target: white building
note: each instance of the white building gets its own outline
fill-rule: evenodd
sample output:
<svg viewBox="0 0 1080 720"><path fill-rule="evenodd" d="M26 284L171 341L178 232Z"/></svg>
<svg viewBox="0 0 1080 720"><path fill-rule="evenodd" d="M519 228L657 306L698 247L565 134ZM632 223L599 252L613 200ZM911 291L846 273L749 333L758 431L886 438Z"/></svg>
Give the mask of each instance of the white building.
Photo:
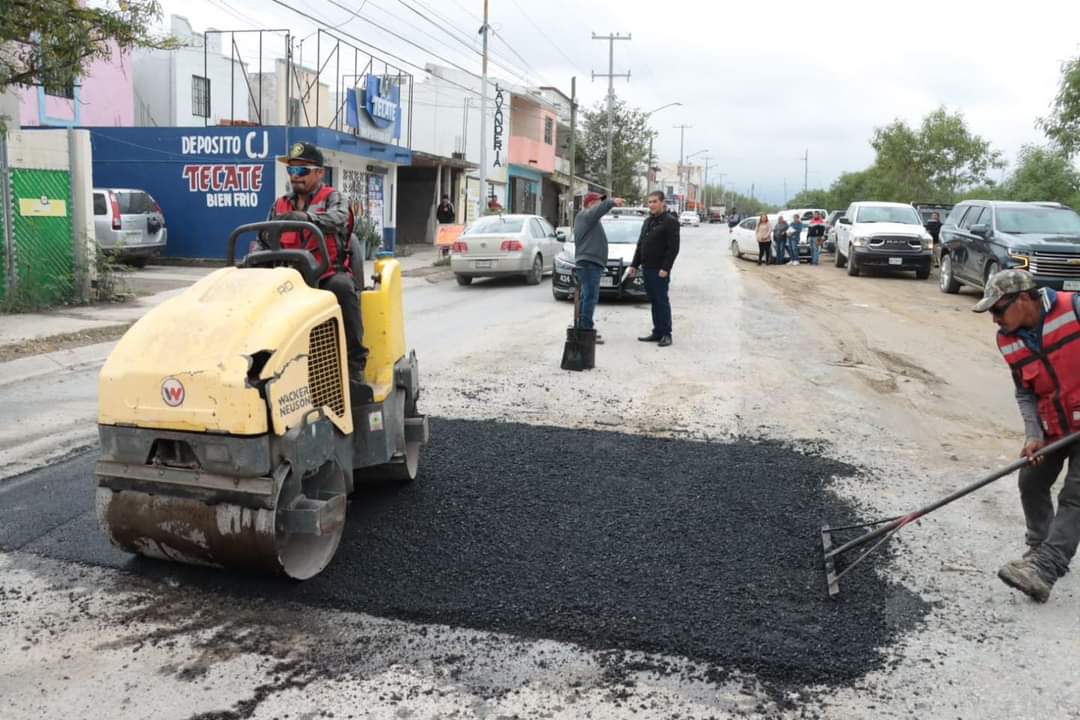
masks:
<svg viewBox="0 0 1080 720"><path fill-rule="evenodd" d="M303 67L293 63L291 73L288 62L279 58L274 61L272 70L265 72L253 72L248 75L251 93L247 98L249 115L252 121L264 125L288 125L296 127L338 127L344 123L335 122L336 98L331 97L329 86L316 70Z"/></svg>
<svg viewBox="0 0 1080 720"><path fill-rule="evenodd" d="M653 187L663 192L668 200L676 203L680 210L685 209L688 205L692 206L700 201L701 190L704 186L704 166L691 164L681 165L677 162L658 162L654 167L658 168Z"/></svg>
<svg viewBox="0 0 1080 720"><path fill-rule="evenodd" d="M247 68L239 58L222 52L222 34L212 32L207 35L204 55L204 35L194 32L187 19L174 15L170 19L170 33L184 44L177 50L142 49L134 51L132 60L135 100L135 125L141 126L178 127L201 126L216 126L225 121L245 121L249 119L248 104Z"/></svg>

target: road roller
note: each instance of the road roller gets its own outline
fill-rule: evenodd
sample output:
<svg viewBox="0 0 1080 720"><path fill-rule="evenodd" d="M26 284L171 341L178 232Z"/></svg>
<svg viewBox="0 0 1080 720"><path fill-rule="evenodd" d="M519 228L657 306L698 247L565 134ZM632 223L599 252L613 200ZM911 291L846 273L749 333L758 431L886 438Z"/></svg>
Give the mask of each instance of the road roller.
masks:
<svg viewBox="0 0 1080 720"><path fill-rule="evenodd" d="M344 531L348 496L360 482L410 482L417 476L421 450L429 438L428 419L418 411L420 384L416 352L406 352L401 268L392 257L376 260L370 286L360 291L365 343L369 352L363 379L349 379L344 326L336 296L318 288L319 279L329 270L325 237L314 223L272 221L239 226L228 238L227 264L146 314L126 332L108 358L99 377L99 427L101 454L95 466L97 518L109 541L125 551L163 560L271 572L302 580L318 574L334 556ZM319 253L281 247L282 231L310 231L319 243ZM247 237L249 251L235 263L237 241Z"/></svg>

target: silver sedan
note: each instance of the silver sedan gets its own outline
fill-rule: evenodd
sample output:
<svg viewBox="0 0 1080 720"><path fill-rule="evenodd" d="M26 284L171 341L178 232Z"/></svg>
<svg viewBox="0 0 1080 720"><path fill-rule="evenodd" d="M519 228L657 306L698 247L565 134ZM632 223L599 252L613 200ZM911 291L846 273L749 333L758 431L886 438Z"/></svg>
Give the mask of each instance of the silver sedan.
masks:
<svg viewBox="0 0 1080 720"><path fill-rule="evenodd" d="M470 285L474 278L516 276L524 277L528 284L539 284L544 274L551 270L555 256L562 247L563 238L544 218L534 215L494 215L481 218L472 223L451 247L451 267L460 285Z"/></svg>

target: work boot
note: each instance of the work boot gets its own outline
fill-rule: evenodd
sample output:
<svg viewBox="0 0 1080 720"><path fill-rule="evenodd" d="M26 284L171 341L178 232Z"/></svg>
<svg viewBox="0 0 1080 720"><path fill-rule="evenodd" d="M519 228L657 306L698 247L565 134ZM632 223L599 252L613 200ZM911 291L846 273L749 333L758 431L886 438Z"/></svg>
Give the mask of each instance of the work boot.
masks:
<svg viewBox="0 0 1080 720"><path fill-rule="evenodd" d="M642 342L659 342L663 337L654 332L644 337L639 337L638 340Z"/></svg>
<svg viewBox="0 0 1080 720"><path fill-rule="evenodd" d="M998 571L998 577L1009 586L1022 592L1038 602L1045 603L1050 595L1052 585L1043 578L1030 560L1022 559L1008 562Z"/></svg>
<svg viewBox="0 0 1080 720"><path fill-rule="evenodd" d="M658 347L668 347L672 345L672 339L671 335L663 335L658 342Z"/></svg>

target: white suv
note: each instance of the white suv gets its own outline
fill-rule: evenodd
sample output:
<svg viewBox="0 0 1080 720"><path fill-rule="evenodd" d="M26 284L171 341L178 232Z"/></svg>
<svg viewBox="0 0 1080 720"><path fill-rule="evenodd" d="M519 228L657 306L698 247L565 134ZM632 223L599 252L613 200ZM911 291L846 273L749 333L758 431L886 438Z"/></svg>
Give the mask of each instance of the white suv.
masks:
<svg viewBox="0 0 1080 720"><path fill-rule="evenodd" d="M835 263L837 267L847 266L849 276L858 276L863 267L914 271L918 279L929 278L932 258L931 239L914 207L908 204L889 202L853 202L837 223Z"/></svg>

